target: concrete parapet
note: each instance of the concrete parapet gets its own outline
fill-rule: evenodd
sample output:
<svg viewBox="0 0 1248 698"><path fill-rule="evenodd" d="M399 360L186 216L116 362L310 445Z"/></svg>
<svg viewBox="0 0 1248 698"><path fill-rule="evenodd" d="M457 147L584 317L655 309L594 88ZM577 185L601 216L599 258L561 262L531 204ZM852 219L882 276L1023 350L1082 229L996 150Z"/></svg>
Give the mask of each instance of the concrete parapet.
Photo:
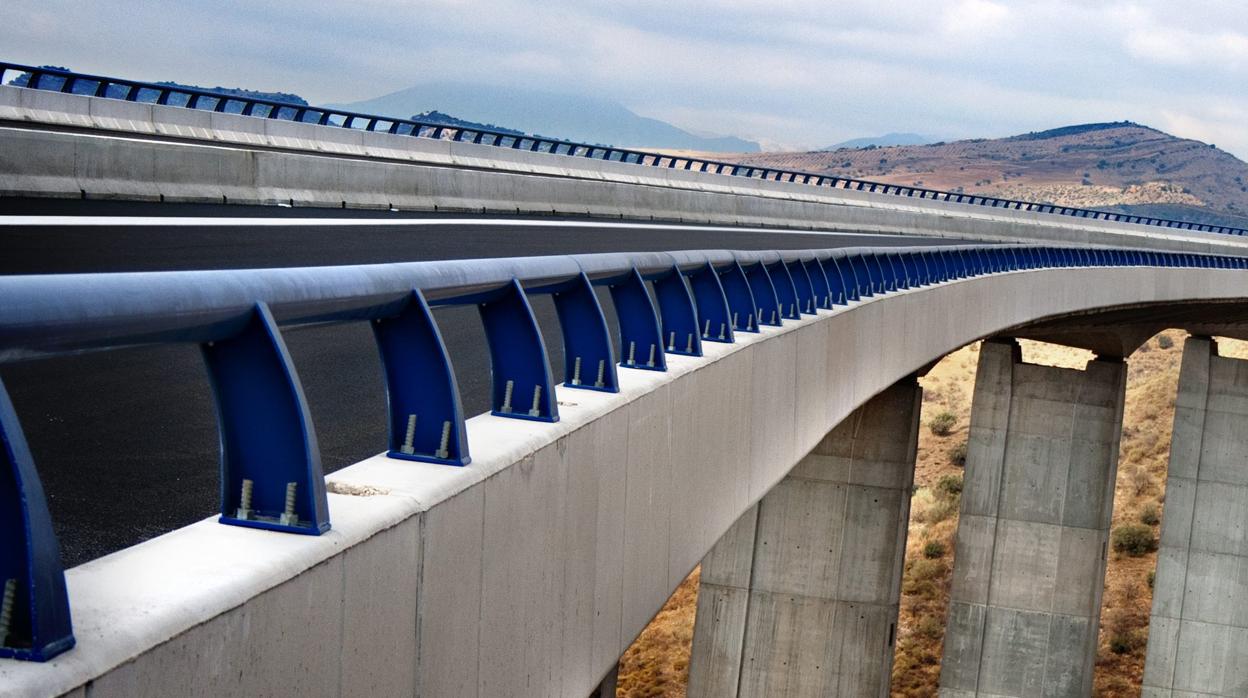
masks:
<svg viewBox="0 0 1248 698"><path fill-rule="evenodd" d="M1215 343L1207 337L1188 337L1184 347L1172 440L1160 551L1157 562L1147 655L1143 683L1145 697L1196 696L1238 697L1248 695L1248 436L1248 361L1218 356Z"/></svg>
<svg viewBox="0 0 1248 698"><path fill-rule="evenodd" d="M303 206L582 215L874 233L896 233L978 240L1024 240L1213 252L1242 252L1248 243L1241 238L1033 212L706 173L359 130L0 86L0 154L0 188L0 196L38 196L281 204Z"/></svg>
<svg viewBox="0 0 1248 698"><path fill-rule="evenodd" d="M921 388L909 377L873 398L837 426L721 538L703 562L688 693L692 697L762 696L888 696L916 450Z"/></svg>
<svg viewBox="0 0 1248 698"><path fill-rule="evenodd" d="M942 697L1087 697L1091 692L1125 385L1124 363L1092 360L1083 371L1022 364L1017 344L992 341L982 344L974 395L940 686Z"/></svg>

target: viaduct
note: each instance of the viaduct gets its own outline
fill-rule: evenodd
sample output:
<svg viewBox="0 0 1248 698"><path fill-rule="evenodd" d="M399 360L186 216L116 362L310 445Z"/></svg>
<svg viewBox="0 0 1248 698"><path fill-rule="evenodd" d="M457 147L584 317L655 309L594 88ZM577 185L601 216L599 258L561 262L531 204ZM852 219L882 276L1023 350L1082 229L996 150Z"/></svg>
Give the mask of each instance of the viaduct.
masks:
<svg viewBox="0 0 1248 698"><path fill-rule="evenodd" d="M981 339L941 679L942 697L1090 696L1123 409L1126 358L1148 337L1166 327L1186 328L1143 696L1248 696L1248 364L1219 356L1214 336L1248 337L1248 250L1243 231L715 163L697 158L488 133L45 71L26 88L0 86L0 196L429 211L448 216L545 216L551 219L687 227L913 236L916 245L785 249L645 251L292 268L0 276L0 360L6 367L70 353L167 342L200 345L216 399L221 441L221 514L62 572L38 473L12 403L0 385L0 519L3 523L0 694L69 696L238 695L586 696L610 687L618 658L696 564L703 565L689 688L690 696L887 696L893 653L924 371L949 352ZM389 390L389 442L382 453L325 476L298 372L282 338L286 328L334 323L372 325ZM490 356L489 413L467 416L434 311L445 306L476 307ZM1024 364L1015 338L1035 338L1094 350L1082 371ZM532 301L553 298L560 328L557 341L533 319Z"/></svg>

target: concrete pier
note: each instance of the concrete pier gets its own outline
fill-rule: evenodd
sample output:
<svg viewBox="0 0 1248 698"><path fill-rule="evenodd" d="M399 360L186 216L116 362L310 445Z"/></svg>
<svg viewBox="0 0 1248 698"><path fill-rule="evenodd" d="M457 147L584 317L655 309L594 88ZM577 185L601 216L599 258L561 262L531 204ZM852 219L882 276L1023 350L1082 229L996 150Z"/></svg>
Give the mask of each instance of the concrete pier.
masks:
<svg viewBox="0 0 1248 698"><path fill-rule="evenodd" d="M974 396L951 596L942 663L940 695L945 698L1090 696L1091 690L1125 386L1125 364L1094 359L1083 371L1025 364L1015 342L985 342L981 348Z"/></svg>
<svg viewBox="0 0 1248 698"><path fill-rule="evenodd" d="M618 679L618 665L611 669L603 679L595 690L590 694L589 698L615 698L617 693Z"/></svg>
<svg viewBox="0 0 1248 698"><path fill-rule="evenodd" d="M690 698L832 696L888 696L916 450L921 391L913 377L888 388L842 421L773 489L731 528L703 561L688 692Z"/></svg>
<svg viewBox="0 0 1248 698"><path fill-rule="evenodd" d="M1218 357L1215 343L1206 337L1192 337L1186 340L1181 368L1170 457L1160 552L1156 571L1143 692L1145 698L1200 696L1248 696L1248 412L1248 361Z"/></svg>

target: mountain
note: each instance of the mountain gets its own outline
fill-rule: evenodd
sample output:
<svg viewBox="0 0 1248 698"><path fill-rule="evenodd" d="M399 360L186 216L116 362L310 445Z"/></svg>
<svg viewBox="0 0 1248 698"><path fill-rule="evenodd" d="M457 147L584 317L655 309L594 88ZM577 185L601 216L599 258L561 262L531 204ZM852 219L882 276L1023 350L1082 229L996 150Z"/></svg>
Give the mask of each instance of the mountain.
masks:
<svg viewBox="0 0 1248 698"><path fill-rule="evenodd" d="M923 145L932 143L935 139L912 133L888 133L881 136L857 138L845 141L820 149L827 151L834 151L840 149L851 149L908 145Z"/></svg>
<svg viewBox="0 0 1248 698"><path fill-rule="evenodd" d="M434 110L412 115L411 120L429 124L438 124L474 130L488 131L516 135L525 135L521 131L492 124L468 121Z"/></svg>
<svg viewBox="0 0 1248 698"><path fill-rule="evenodd" d="M1248 227L1248 164L1210 144L1177 137L1135 122L1082 124L1000 138L851 150L723 155L719 159L892 183L1173 218Z"/></svg>
<svg viewBox="0 0 1248 698"><path fill-rule="evenodd" d="M699 136L659 120L640 116L615 101L543 90L443 82L436 82L416 86L367 100L334 106L355 111L404 118L414 114L437 111L475 122L504 124L527 133L596 144L720 152L755 152L760 149L757 143L730 136L716 137Z"/></svg>

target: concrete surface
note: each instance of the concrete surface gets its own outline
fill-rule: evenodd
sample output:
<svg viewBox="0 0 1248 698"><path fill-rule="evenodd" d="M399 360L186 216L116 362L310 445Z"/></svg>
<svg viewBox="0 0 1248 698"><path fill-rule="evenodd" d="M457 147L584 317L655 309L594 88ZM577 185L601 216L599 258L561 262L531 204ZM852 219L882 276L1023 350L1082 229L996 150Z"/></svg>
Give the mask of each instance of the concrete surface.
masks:
<svg viewBox="0 0 1248 698"><path fill-rule="evenodd" d="M1195 251L1243 251L1248 242L1235 237L847 190L597 160L215 113L204 114L181 108L0 86L0 195L365 208L586 215L807 228L838 231L884 232L990 240L1040 240L1078 244L1143 245Z"/></svg>
<svg viewBox="0 0 1248 698"><path fill-rule="evenodd" d="M1142 695L1146 698L1167 698L1183 696L1248 696L1248 549L1248 439L1248 362L1218 356L1215 343L1207 337L1187 338L1181 368L1167 484L1160 552L1158 556Z"/></svg>
<svg viewBox="0 0 1248 698"><path fill-rule="evenodd" d="M1077 698L1091 693L1125 389L1126 366L1122 362L1092 360L1083 371L1022 363L1019 347L1012 341L989 341L981 345L972 408L964 482L940 681L941 696L956 698L975 696Z"/></svg>
<svg viewBox="0 0 1248 698"><path fill-rule="evenodd" d="M762 501L739 519L703 560L688 690L690 698L741 696L888 696L916 450L921 390L913 377L900 381L859 408L824 437Z"/></svg>
<svg viewBox="0 0 1248 698"><path fill-rule="evenodd" d="M879 392L961 345L1034 319L1139 303L1248 298L1248 277L1236 271L1137 268L1027 271L959 281L882 296L724 344L708 343L706 358L669 357L670 372L622 371L620 395L558 388L561 422L549 424L480 415L467 423L475 461L460 469L373 457L330 475L332 530L322 537L292 536L202 522L67 571L78 647L46 664L0 661L0 685L22 695L60 695L90 683L92 696L129 695L129 686L176 686L183 695L351 693L341 677L368 673L384 693L404 694L410 680L419 696L493 697L504 684L512 696L587 696L676 586L732 524L780 480L834 426ZM767 406L769 425L796 414L793 443L781 454L756 453L743 445L726 457L725 436L758 434L761 406ZM793 380L773 381L762 350L779 341ZM313 642L330 647L322 665L307 670L289 657ZM362 560L380 561L368 584L355 583L344 557L358 551ZM346 608L385 610L366 623L345 623ZM380 644L385 665L355 650ZM703 488L676 497L674 483L694 483ZM381 589L393 594L384 604L368 600ZM686 431L685 418L703 427Z"/></svg>

